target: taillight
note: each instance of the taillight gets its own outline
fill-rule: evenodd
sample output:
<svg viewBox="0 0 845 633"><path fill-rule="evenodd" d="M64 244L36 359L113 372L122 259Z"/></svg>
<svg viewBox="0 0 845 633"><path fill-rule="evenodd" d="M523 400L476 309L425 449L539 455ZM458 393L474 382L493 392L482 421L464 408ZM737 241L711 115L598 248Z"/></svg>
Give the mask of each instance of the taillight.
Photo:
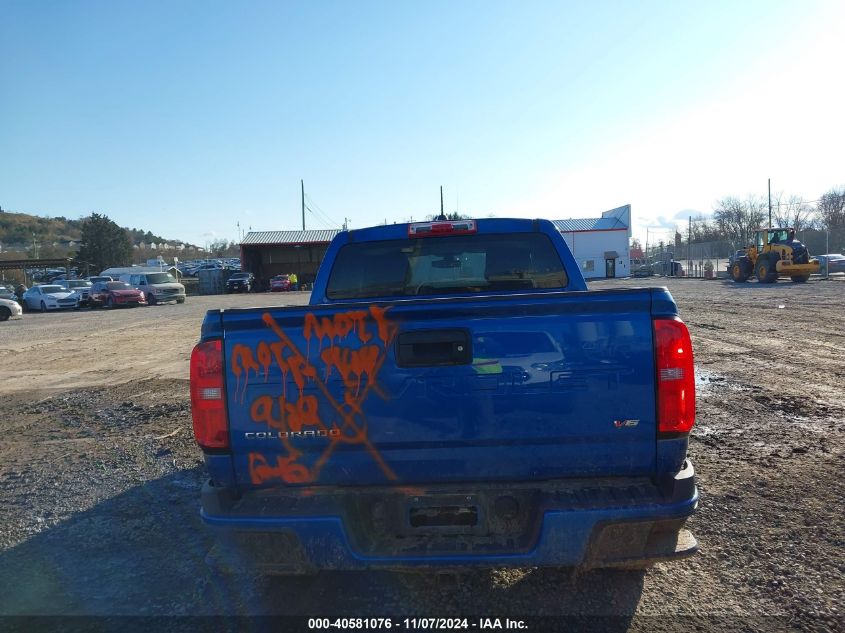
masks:
<svg viewBox="0 0 845 633"><path fill-rule="evenodd" d="M692 345L688 329L678 317L653 320L654 328L657 391L657 411L658 433L687 433L692 429L695 419L695 383Z"/></svg>
<svg viewBox="0 0 845 633"><path fill-rule="evenodd" d="M190 363L190 385L193 427L196 440L200 447L206 449L221 449L229 447L228 422L225 401L224 368L221 339L199 343L192 351Z"/></svg>
<svg viewBox="0 0 845 633"><path fill-rule="evenodd" d="M448 235L454 235L471 234L477 232L476 220L461 220L459 221L441 221L414 223L408 225L408 237L426 237Z"/></svg>

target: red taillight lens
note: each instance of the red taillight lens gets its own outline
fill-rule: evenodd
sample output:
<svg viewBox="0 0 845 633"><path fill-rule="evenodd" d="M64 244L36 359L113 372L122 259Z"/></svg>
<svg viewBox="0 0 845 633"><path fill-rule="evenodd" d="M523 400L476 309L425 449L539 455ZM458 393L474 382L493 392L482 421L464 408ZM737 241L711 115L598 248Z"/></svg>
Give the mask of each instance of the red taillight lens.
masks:
<svg viewBox="0 0 845 633"><path fill-rule="evenodd" d="M193 349L190 362L190 386L194 434L197 442L203 449L220 449L229 447L228 422L225 403L224 370L221 340L212 340L196 345Z"/></svg>
<svg viewBox="0 0 845 633"><path fill-rule="evenodd" d="M654 320L655 353L656 363L658 431L662 433L687 433L692 429L695 419L695 382L692 344L687 327L679 318Z"/></svg>
<svg viewBox="0 0 845 633"><path fill-rule="evenodd" d="M456 235L471 234L477 232L477 225L475 220L462 220L458 221L442 221L414 223L408 225L408 237L424 237L448 235Z"/></svg>

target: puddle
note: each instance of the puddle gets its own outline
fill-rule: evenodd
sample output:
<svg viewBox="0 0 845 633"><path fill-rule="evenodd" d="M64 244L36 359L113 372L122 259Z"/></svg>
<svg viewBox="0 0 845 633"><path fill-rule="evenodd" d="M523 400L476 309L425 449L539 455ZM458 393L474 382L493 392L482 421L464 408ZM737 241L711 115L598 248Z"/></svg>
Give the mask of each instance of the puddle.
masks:
<svg viewBox="0 0 845 633"><path fill-rule="evenodd" d="M705 425L698 424L693 427L693 436L705 437L718 434L720 432L713 428Z"/></svg>
<svg viewBox="0 0 845 633"><path fill-rule="evenodd" d="M696 368L695 371L695 381L697 386L706 386L715 383L728 381L726 377L718 373L707 370Z"/></svg>
<svg viewBox="0 0 845 633"><path fill-rule="evenodd" d="M705 392L713 388L735 391L750 391L755 390L751 386L737 382L736 379L706 369L696 368L695 373L695 380L697 392Z"/></svg>

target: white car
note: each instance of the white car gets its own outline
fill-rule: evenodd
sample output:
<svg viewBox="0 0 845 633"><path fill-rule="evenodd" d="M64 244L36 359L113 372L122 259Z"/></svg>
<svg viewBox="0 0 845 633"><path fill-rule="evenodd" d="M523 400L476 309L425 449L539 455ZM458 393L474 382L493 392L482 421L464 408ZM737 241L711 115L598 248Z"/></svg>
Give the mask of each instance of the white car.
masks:
<svg viewBox="0 0 845 633"><path fill-rule="evenodd" d="M5 321L10 319L20 319L22 315L22 307L15 301L7 299L0 299L0 321Z"/></svg>
<svg viewBox="0 0 845 633"><path fill-rule="evenodd" d="M58 285L45 284L34 286L25 292L23 296L24 307L30 310L38 310L45 312L51 310L64 309L68 308L75 309L79 309L80 296L78 292L68 290Z"/></svg>

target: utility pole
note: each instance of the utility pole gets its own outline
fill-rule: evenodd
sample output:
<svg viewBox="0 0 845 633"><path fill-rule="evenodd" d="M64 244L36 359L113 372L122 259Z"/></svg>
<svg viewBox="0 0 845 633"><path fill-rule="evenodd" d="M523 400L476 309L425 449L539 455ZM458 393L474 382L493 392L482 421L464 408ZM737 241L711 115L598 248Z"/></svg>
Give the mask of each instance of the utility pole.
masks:
<svg viewBox="0 0 845 633"><path fill-rule="evenodd" d="M439 220L446 220L444 213L443 189L442 185L441 184L440 189L440 215Z"/></svg>
<svg viewBox="0 0 845 633"><path fill-rule="evenodd" d="M772 228L772 212L771 189L771 180L769 177L768 182L768 200L769 218L769 222L768 226Z"/></svg>
<svg viewBox="0 0 845 633"><path fill-rule="evenodd" d="M301 179L301 194L302 216L302 230L305 231L305 207L304 180Z"/></svg>
<svg viewBox="0 0 845 633"><path fill-rule="evenodd" d="M691 273L692 271L692 263L691 240L691 216L689 216L688 240L688 272Z"/></svg>
<svg viewBox="0 0 845 633"><path fill-rule="evenodd" d="M826 254L829 254L829 241L830 225L826 229L826 249L825 247ZM829 257L826 257L825 268L825 279L829 281Z"/></svg>

